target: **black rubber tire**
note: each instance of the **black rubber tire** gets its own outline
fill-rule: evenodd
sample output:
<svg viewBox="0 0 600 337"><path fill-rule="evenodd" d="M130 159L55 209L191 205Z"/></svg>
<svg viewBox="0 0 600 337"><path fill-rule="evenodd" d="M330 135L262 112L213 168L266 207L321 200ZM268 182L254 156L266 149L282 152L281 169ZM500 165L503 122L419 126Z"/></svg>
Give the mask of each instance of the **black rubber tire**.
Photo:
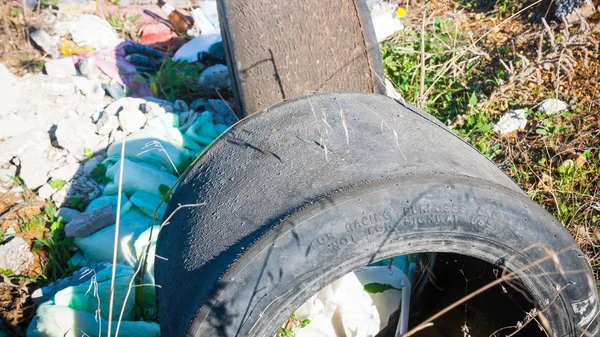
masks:
<svg viewBox="0 0 600 337"><path fill-rule="evenodd" d="M212 144L184 176L167 212L172 213L178 204L204 204L179 210L160 232L157 247L156 276L159 292L160 323L163 336L249 336L272 337L279 326L311 295L337 278L370 262L397 255L434 251L467 255L516 271L537 261L534 265L518 273L523 283L552 325L553 336L581 336L580 324L595 334L598 308L594 282L585 256L565 229L545 210L533 202L496 166L429 115L386 97L373 94L333 93L315 95L283 103L241 121ZM542 246L556 253L562 270L557 265Z"/></svg>
<svg viewBox="0 0 600 337"><path fill-rule="evenodd" d="M233 85L240 116L246 116L283 101L316 92L344 91L385 93L384 73L378 45L368 9L364 0L305 0L299 1L277 0L218 0L220 19L229 68L233 71Z"/></svg>

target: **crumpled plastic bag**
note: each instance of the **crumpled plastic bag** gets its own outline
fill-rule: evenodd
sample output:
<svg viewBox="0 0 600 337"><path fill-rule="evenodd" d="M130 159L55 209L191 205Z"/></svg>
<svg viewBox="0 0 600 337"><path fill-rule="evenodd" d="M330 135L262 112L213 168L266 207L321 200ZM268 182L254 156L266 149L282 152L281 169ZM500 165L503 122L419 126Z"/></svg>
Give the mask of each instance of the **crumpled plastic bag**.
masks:
<svg viewBox="0 0 600 337"><path fill-rule="evenodd" d="M163 188L161 186L166 186L170 188L176 183L177 177L165 171L161 170L150 164L141 162L135 162L128 159L124 159L124 168L122 188L124 194L131 195L137 191L143 191L162 199L163 195L161 192ZM107 168L106 177L112 180L106 186L103 193L105 195L113 195L118 194L120 165L120 160L114 157L110 157L105 161Z"/></svg>
<svg viewBox="0 0 600 337"><path fill-rule="evenodd" d="M188 136L198 143L202 145L206 146L210 144L222 133L227 130L227 126L220 124L214 124L212 119L212 115L210 111L205 111L199 115L190 127L185 131L184 135Z"/></svg>
<svg viewBox="0 0 600 337"><path fill-rule="evenodd" d="M162 198L157 198L153 195L143 191L136 191L131 197L131 202L137 207L144 213L151 218L153 218L156 209L156 223L160 222L163 217L167 207L167 201L161 204Z"/></svg>
<svg viewBox="0 0 600 337"><path fill-rule="evenodd" d="M156 289L153 285L155 284L154 270L155 258L156 243L160 229L160 225L156 225L151 228L149 228L140 235L134 244L134 248L139 260L148 252L146 263L146 271L144 275L143 282L146 286L141 287L138 290L138 294L143 293L143 301L137 300L141 302L146 311L145 317L154 317L158 315L158 308L156 298Z"/></svg>
<svg viewBox="0 0 600 337"><path fill-rule="evenodd" d="M368 266L348 274L328 285L308 300L295 312L296 318L300 321L307 319L311 321L306 327L295 329L295 337L337 337L336 331L344 332L347 337L373 337L387 325L390 315L400 308L402 295L400 290L390 289L380 293L368 293L364 291L364 285L371 283L389 284L398 289L402 288L402 281L405 274L399 269L393 266Z"/></svg>
<svg viewBox="0 0 600 337"><path fill-rule="evenodd" d="M136 266L138 259L133 247L134 242L145 230L151 226L151 219L136 207L132 207L126 214L121 217L119 232L117 262L133 267ZM106 261L112 261L114 244L115 225L111 225L100 230L84 238L76 238L74 243L80 250L86 259L94 263Z"/></svg>
<svg viewBox="0 0 600 337"><path fill-rule="evenodd" d="M112 269L112 265L108 264L105 268L96 272L89 281L75 286L67 287L57 292L52 299L44 303L38 307L37 314L27 330L27 337L102 336L107 335ZM125 307L123 318L118 335L127 337L142 336L160 336L159 324L148 322L135 322L129 321L133 316L134 297L130 295L126 302L125 299L134 271L131 267L116 265L115 289L112 319L113 336L116 331L116 327L122 308Z"/></svg>

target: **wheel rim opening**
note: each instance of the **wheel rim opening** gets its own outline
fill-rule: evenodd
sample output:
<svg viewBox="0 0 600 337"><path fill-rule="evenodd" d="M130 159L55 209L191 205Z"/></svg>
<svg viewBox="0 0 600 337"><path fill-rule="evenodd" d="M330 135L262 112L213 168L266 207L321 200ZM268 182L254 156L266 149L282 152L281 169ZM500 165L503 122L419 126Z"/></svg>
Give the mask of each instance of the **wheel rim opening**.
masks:
<svg viewBox="0 0 600 337"><path fill-rule="evenodd" d="M398 323L401 319L401 278L410 274L410 264L416 267L412 283L408 316L408 331L412 336L449 337L547 336L538 317L531 295L517 278L507 282L501 282L480 294L470 297L472 293L502 277L504 272L502 268L480 259L464 255L448 253L424 253L394 258L402 261L386 259L356 270L331 283L310 298L294 312L276 333L275 337L306 337L310 336L331 337L390 337L401 336ZM456 306L428 323L429 318L454 304ZM422 328L413 333L414 328ZM387 270L387 276L382 270Z"/></svg>

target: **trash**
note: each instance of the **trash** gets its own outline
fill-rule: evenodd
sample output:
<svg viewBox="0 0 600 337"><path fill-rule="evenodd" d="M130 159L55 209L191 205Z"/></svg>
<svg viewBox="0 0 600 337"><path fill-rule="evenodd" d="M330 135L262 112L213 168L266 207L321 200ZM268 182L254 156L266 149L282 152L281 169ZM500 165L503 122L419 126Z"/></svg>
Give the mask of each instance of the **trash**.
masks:
<svg viewBox="0 0 600 337"><path fill-rule="evenodd" d="M117 33L106 20L103 19L98 16L90 14L78 15L75 20L64 22L60 22L56 24L56 29L60 34L62 36L70 35L74 43L80 47L90 47L97 50L116 47L121 41Z"/></svg>
<svg viewBox="0 0 600 337"><path fill-rule="evenodd" d="M201 34L188 42L181 47L177 51L173 57L173 60L179 61L181 60L185 60L189 62L194 62L198 61L198 54L204 52L208 52L209 48L214 44L222 41L222 37L220 31L215 33L211 33Z"/></svg>
<svg viewBox="0 0 600 337"><path fill-rule="evenodd" d="M133 250L133 245L138 236L151 226L151 219L133 206L127 213L122 216L120 222L119 237L117 243L118 250L117 259L118 262L129 266L134 267L138 261L137 256ZM102 229L87 237L80 238L76 238L74 243L81 251L86 259L94 263L106 261L112 261L113 255L113 246L115 231L115 225L111 225Z"/></svg>
<svg viewBox="0 0 600 337"><path fill-rule="evenodd" d="M527 124L527 120L525 114L525 110L521 109L516 110L511 110L505 113L496 124L493 129L494 132L501 135L507 134L519 130L523 130Z"/></svg>
<svg viewBox="0 0 600 337"><path fill-rule="evenodd" d="M301 321L309 318L310 323L304 327L295 331L295 337L338 337L337 331L342 332L348 336L374 336L387 325L390 315L400 308L402 297L401 287L406 274L394 266L371 266L362 268L353 273L348 274L328 285L304 303L295 313L296 318ZM364 289L366 285L374 285L376 290L369 293Z"/></svg>
<svg viewBox="0 0 600 337"><path fill-rule="evenodd" d="M137 191L144 191L157 197L162 199L161 185L172 187L178 179L175 176L159 169L150 164L139 162L135 162L128 159L124 159L124 171L122 185L122 189L123 193L130 195ZM119 183L120 159L113 163L110 156L105 163L107 167L106 177L112 180L107 185L104 190L104 195L113 195L117 193Z"/></svg>
<svg viewBox="0 0 600 337"><path fill-rule="evenodd" d="M86 46L80 46L76 45L73 41L69 40L66 40L61 43L60 48L60 54L65 55L63 56L81 55L85 54L94 50L92 47Z"/></svg>
<svg viewBox="0 0 600 337"><path fill-rule="evenodd" d="M167 201L161 204L162 198L158 198L153 195L147 193L142 191L136 191L130 198L133 205L134 205L147 215L153 219L156 210L156 219L154 220L160 221L163 217L167 207Z"/></svg>
<svg viewBox="0 0 600 337"><path fill-rule="evenodd" d="M66 207L62 207L57 210L56 217L58 217L62 218L62 223L67 223L71 221L75 216L81 213L77 210L70 208Z"/></svg>
<svg viewBox="0 0 600 337"><path fill-rule="evenodd" d="M158 0L157 4L161 7L161 9L168 18L175 32L182 36L186 34L189 29L195 24L192 18L182 13L171 5L162 0Z"/></svg>
<svg viewBox="0 0 600 337"><path fill-rule="evenodd" d="M87 282L67 287L56 292L50 301L45 302L38 307L36 316L31 323L27 332L28 337L61 337L66 336L75 337L83 335L90 336L105 336L108 328L108 309L110 300L112 267L109 263L101 270L90 269L84 271L81 275L93 274ZM160 336L159 325L153 322L133 321L133 308L135 301L135 296L130 296L125 300L131 279L134 275L134 271L129 267L118 264L116 268L116 276L114 280L114 303L112 315L113 323L111 332L116 335L117 322L123 308L123 320L120 325L118 334L125 337Z"/></svg>
<svg viewBox="0 0 600 337"><path fill-rule="evenodd" d="M154 269L155 257L156 243L160 229L160 225L155 225L151 228L149 228L140 235L136 240L134 244L134 248L139 260L143 258L147 252L148 254L146 258L146 271L143 277L144 284L155 284ZM148 317L155 317L158 313L156 299L156 289L153 287L143 287L144 296L142 306L148 310L155 309L155 312L147 312ZM147 247L150 242L150 248ZM150 238L150 234L152 234L151 240Z"/></svg>
<svg viewBox="0 0 600 337"><path fill-rule="evenodd" d="M113 205L109 204L99 208L76 215L64 228L65 235L72 237L85 237L90 235L105 227L115 223L115 210L113 210Z"/></svg>
<svg viewBox="0 0 600 337"><path fill-rule="evenodd" d="M35 44L54 59L57 59L60 55L58 48L58 42L59 38L56 36L51 36L46 30L39 28L41 29L37 29L29 34L30 38L35 42Z"/></svg>
<svg viewBox="0 0 600 337"><path fill-rule="evenodd" d="M118 195L113 195L111 196L102 196L98 198L91 201L86 208L86 212L88 212L105 206L106 205L112 205L114 214L116 215L118 202ZM132 204L129 200L125 194L122 194L121 201L121 214L122 216L128 212L132 205Z"/></svg>
<svg viewBox="0 0 600 337"><path fill-rule="evenodd" d="M32 298L35 303L39 305L52 299L57 292L66 288L79 285L85 283L101 270L112 265L108 262L104 262L87 267L83 267L70 277L56 281L42 288L35 290L32 295Z"/></svg>
<svg viewBox="0 0 600 337"><path fill-rule="evenodd" d="M397 4L391 2L386 0L368 0L367 4L371 11L371 16L376 37L378 42L382 42L396 32L402 30L404 27L400 21L398 15Z"/></svg>
<svg viewBox="0 0 600 337"><path fill-rule="evenodd" d="M46 61L45 66L45 70L48 75L53 77L62 78L73 76L75 76L77 73L75 66L71 58L61 58L59 59L55 59Z"/></svg>
<svg viewBox="0 0 600 337"><path fill-rule="evenodd" d="M0 246L0 269L6 270L10 270L17 276L27 271L27 269L34 261L34 257L30 250L26 241L19 237L14 237Z"/></svg>
<svg viewBox="0 0 600 337"><path fill-rule="evenodd" d="M553 115L567 109L567 104L564 102L560 100L556 99L546 99L548 100L544 100L538 107L537 110L547 115Z"/></svg>

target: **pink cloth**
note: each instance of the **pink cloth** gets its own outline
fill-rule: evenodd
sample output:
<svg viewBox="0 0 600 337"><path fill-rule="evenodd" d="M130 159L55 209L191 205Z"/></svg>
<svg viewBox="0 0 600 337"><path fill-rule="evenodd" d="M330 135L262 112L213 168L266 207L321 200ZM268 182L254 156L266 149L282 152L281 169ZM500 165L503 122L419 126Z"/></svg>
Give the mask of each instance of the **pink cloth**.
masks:
<svg viewBox="0 0 600 337"><path fill-rule="evenodd" d="M132 41L126 41L113 48L109 48L95 52L90 52L83 55L76 55L72 56L75 64L78 64L82 59L86 59L92 57L95 59L95 66L110 78L114 78L120 83L126 85L129 91L128 94L133 97L137 97L154 96L147 83L139 74L134 66L125 60L125 55L124 46L136 44Z"/></svg>

